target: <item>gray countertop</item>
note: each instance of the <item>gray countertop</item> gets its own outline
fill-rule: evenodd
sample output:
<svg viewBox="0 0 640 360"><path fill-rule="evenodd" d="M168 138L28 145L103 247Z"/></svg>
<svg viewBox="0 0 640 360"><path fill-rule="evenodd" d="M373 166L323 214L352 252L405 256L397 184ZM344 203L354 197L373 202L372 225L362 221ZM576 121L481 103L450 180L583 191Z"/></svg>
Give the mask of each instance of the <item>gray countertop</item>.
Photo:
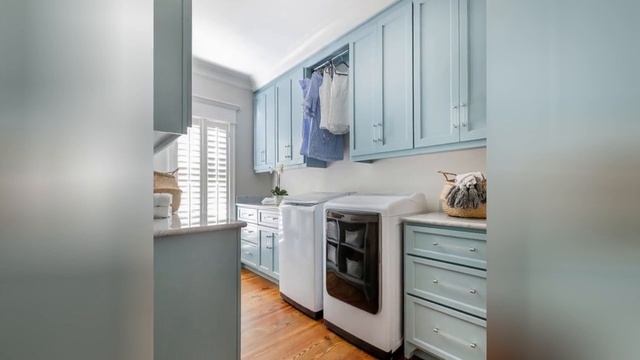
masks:
<svg viewBox="0 0 640 360"><path fill-rule="evenodd" d="M166 219L154 219L154 237L161 237L181 235L194 233L211 232L240 228L246 226L246 223L242 221L233 221L233 220L214 222L190 224L186 221L182 221L176 214Z"/></svg>
<svg viewBox="0 0 640 360"><path fill-rule="evenodd" d="M407 216L402 218L403 222L422 224L455 227L473 229L482 230L486 230L487 226L486 219L473 219L452 217L440 212L429 213Z"/></svg>

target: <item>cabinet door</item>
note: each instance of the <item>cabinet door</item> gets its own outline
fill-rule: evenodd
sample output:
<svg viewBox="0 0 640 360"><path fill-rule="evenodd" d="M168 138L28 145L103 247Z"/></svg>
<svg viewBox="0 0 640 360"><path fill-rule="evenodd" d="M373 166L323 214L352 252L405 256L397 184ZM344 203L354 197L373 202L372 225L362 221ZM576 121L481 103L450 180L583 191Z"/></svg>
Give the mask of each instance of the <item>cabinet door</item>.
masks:
<svg viewBox="0 0 640 360"><path fill-rule="evenodd" d="M376 143L379 152L385 152L409 149L413 148L413 87L412 56L413 52L412 35L412 2L406 2L381 18L379 22L379 34L381 46L382 69L381 73L382 105L382 121L376 125L377 135Z"/></svg>
<svg viewBox="0 0 640 360"><path fill-rule="evenodd" d="M273 272L276 277L279 277L279 237L277 233L274 233L273 242Z"/></svg>
<svg viewBox="0 0 640 360"><path fill-rule="evenodd" d="M352 113L353 117L350 138L351 155L364 155L373 153L378 139L377 125L382 123L382 110L381 105L382 101L381 80L381 61L379 33L376 26L368 26L355 34L353 39L350 43L351 81L350 85L353 102Z"/></svg>
<svg viewBox="0 0 640 360"><path fill-rule="evenodd" d="M254 103L254 169L257 171L264 167L266 163L266 114L267 110L266 105L266 97L265 93L260 93L256 95Z"/></svg>
<svg viewBox="0 0 640 360"><path fill-rule="evenodd" d="M275 235L273 232L262 230L260 230L260 253L259 266L261 270L268 273L272 272L273 268L273 242Z"/></svg>
<svg viewBox="0 0 640 360"><path fill-rule="evenodd" d="M291 112L292 116L291 121L291 138L292 138L290 150L291 160L290 158L291 163L296 165L305 163L304 157L300 153L302 142L303 110L303 94L299 82L302 78L303 74L303 68L299 68L292 72L291 79Z"/></svg>
<svg viewBox="0 0 640 360"><path fill-rule="evenodd" d="M414 138L416 148L420 147L453 143L458 142L460 137L458 116L459 92L458 0L415 0L414 5Z"/></svg>
<svg viewBox="0 0 640 360"><path fill-rule="evenodd" d="M275 87L271 87L266 92L266 131L266 164L267 168L275 168L276 158L276 102Z"/></svg>
<svg viewBox="0 0 640 360"><path fill-rule="evenodd" d="M191 0L154 0L154 7L154 130L165 132L187 134L187 128L191 125L191 66L192 62L191 41Z"/></svg>
<svg viewBox="0 0 640 360"><path fill-rule="evenodd" d="M486 138L486 6L486 0L460 0L460 124L460 141L476 140Z"/></svg>
<svg viewBox="0 0 640 360"><path fill-rule="evenodd" d="M291 96L292 84L291 77L286 75L279 80L278 80L275 86L276 94L277 134L277 144L276 163L286 165L290 163L291 157L292 135L292 107Z"/></svg>

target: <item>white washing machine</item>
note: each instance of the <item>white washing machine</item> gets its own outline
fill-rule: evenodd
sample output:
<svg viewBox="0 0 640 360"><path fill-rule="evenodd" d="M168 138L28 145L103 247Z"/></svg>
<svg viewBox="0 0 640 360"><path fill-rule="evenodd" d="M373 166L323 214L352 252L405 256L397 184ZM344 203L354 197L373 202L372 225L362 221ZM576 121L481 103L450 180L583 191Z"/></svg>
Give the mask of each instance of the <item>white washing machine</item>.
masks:
<svg viewBox="0 0 640 360"><path fill-rule="evenodd" d="M402 327L402 266L403 262L402 245L402 216L426 212L426 200L424 194L396 195L371 195L357 194L328 201L324 207L325 234L323 263L324 273L323 299L325 324L329 329L378 358L390 358L394 352L400 348L403 342Z"/></svg>
<svg viewBox="0 0 640 360"><path fill-rule="evenodd" d="M350 193L338 193L316 192L297 196L288 197L280 206L280 218L281 222L279 238L279 285L281 297L300 311L315 319L322 318L323 303L322 290L323 285L322 260L323 227L323 206L326 201L347 195Z"/></svg>

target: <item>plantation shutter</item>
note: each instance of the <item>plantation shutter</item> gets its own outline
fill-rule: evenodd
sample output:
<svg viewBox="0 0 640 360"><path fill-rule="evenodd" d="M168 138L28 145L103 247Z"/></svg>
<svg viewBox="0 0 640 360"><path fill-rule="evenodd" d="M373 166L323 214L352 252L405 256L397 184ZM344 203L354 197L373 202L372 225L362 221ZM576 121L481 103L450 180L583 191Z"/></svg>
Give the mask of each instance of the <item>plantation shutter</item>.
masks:
<svg viewBox="0 0 640 360"><path fill-rule="evenodd" d="M178 184L182 191L182 201L178 214L182 223L190 225L226 221L229 217L229 192L230 188L229 163L230 154L229 143L229 125L210 120L194 118L187 134L180 137L177 146Z"/></svg>

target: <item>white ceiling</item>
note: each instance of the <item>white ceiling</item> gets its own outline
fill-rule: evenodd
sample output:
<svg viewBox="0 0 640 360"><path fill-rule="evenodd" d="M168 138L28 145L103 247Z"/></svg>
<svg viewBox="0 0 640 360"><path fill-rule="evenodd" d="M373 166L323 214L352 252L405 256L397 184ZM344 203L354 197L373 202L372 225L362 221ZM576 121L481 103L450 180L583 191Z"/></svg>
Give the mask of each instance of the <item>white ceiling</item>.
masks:
<svg viewBox="0 0 640 360"><path fill-rule="evenodd" d="M250 75L258 88L348 31L397 0L193 0L193 52L195 57Z"/></svg>

